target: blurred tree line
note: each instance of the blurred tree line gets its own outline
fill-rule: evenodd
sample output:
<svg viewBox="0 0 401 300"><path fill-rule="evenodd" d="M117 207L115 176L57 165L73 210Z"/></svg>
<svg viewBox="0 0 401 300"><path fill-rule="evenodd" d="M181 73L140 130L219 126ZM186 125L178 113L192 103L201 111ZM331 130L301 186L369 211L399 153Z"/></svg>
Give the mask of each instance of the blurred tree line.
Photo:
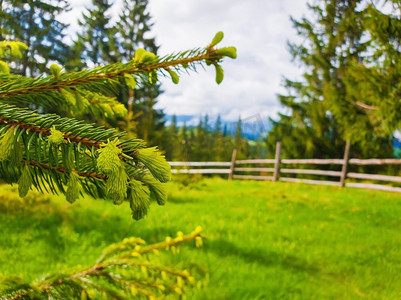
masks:
<svg viewBox="0 0 401 300"><path fill-rule="evenodd" d="M28 54L15 63L10 62L13 72L28 76L36 76L42 73L49 73L48 67L53 63L63 65L67 71L78 71L91 67L118 62L126 62L133 58L136 49L141 48L157 54L159 47L151 31L153 23L147 8L149 0L124 0L119 14L113 17L111 12L114 2L109 0L92 0L91 7L84 11L79 20L79 27L76 36L71 38L72 42L66 43L68 22L61 14L71 9L68 1L62 0L45 1L35 0L0 0L0 40L12 40L21 41L29 46ZM263 142L250 142L242 137L240 121L235 137L223 131L220 116L214 127L209 126L207 117L200 121L197 127L186 127L178 128L175 117L168 127L165 123L165 116L162 110L155 109L157 98L162 92L160 84L137 86L134 92L123 85L119 87L117 99L127 107L128 115L124 118L94 118L88 115L83 117L88 121L118 128L146 141L151 145L159 145L169 160L210 160L227 161L231 159L233 147L239 148L239 157L260 156L263 152ZM47 111L57 113L57 106L53 110Z"/></svg>
<svg viewBox="0 0 401 300"><path fill-rule="evenodd" d="M168 160L183 161L230 161L232 156L233 149L237 149L237 159L256 158L260 158L266 156L265 148L261 139L254 141L250 141L243 137L241 120L239 119L236 125L235 135L230 135L226 124L223 126L219 115L214 124L210 123L208 115L200 119L198 125L189 127L185 124L179 128L177 126L177 121L174 115L171 122L164 135L165 139L164 144L166 148L166 156Z"/></svg>
<svg viewBox="0 0 401 300"><path fill-rule="evenodd" d="M401 41L400 0L384 1L351 0L327 0L314 2L309 6L311 17L292 21L297 33L303 40L299 43L290 43L289 48L294 60L298 62L306 70L301 81L285 80L286 94L279 96L279 100L289 113L280 115L278 120L272 120L273 128L265 141L270 154L274 155L276 141L281 139L283 156L289 158L298 157L331 158L343 156L346 140L351 139L351 157L391 157L393 153L393 133L400 129L401 115L401 87L400 83L401 67Z"/></svg>

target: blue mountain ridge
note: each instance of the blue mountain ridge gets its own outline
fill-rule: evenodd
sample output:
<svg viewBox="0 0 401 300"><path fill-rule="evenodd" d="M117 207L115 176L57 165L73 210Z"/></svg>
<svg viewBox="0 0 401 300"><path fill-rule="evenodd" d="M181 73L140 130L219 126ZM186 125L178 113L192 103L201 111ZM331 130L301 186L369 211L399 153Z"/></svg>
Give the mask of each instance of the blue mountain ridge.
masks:
<svg viewBox="0 0 401 300"><path fill-rule="evenodd" d="M272 126L270 122L261 118L259 115L254 117L246 118L241 119L242 125L242 136L250 140L257 140L266 137L267 133L270 131ZM204 120L203 116L201 117L193 115L176 115L177 127L182 127L185 123L188 128L197 127L200 119ZM237 129L238 121L224 121L222 118L221 123L221 130L223 131L225 127L229 135L235 135ZM209 116L209 119L207 129L213 132L217 117L213 117ZM166 126L170 126L173 116L173 115L165 115Z"/></svg>

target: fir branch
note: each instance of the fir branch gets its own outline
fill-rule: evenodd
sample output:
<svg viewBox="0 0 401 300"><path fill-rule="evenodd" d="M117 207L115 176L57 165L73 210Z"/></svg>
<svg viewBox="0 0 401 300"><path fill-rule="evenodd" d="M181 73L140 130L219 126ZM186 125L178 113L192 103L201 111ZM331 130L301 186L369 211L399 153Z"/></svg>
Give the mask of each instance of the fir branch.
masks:
<svg viewBox="0 0 401 300"><path fill-rule="evenodd" d="M52 166L46 163L38 163L38 162L34 160L30 160L26 162L32 166L48 170L59 172L66 174L70 173L64 167L60 166ZM72 171L80 176L88 178L95 178L105 180L107 179L107 175L101 174L94 172L85 172L76 170L72 170Z"/></svg>
<svg viewBox="0 0 401 300"><path fill-rule="evenodd" d="M70 73L63 73L57 79L52 76L35 78L37 79L25 78L23 81L19 80L0 84L0 98L4 101L18 101L19 98L24 103L23 96L32 95L45 94L50 95L54 92L58 92L62 88L72 88L80 87L90 90L94 90L93 84L97 84L95 88L103 87L111 84L110 80L113 80L126 74L145 74L162 69L167 69L173 67L179 68L183 66L200 64L201 66L205 61L217 63L226 55L219 54L219 50L203 49L194 49L196 50L186 51L160 59L157 58L152 61L144 63L140 62L139 63L133 60L125 64L117 63L88 70ZM54 98L48 101L52 106L57 103Z"/></svg>
<svg viewBox="0 0 401 300"><path fill-rule="evenodd" d="M99 127L71 118L65 118L52 114L40 114L35 111L32 111L26 108L21 108L13 105L5 104L0 104L0 125L11 126L15 127L19 129L23 129L31 133L38 134L38 137L43 135L48 136L51 134L51 129L54 125L58 130L62 132L65 139L65 143L69 142L80 143L90 148L92 147L99 148L101 144L107 142L107 140L114 140L124 137L124 132L118 133L113 129L107 129L103 127ZM144 142L139 139L131 139L123 142L121 146L127 152L126 155L133 155L136 148L144 148Z"/></svg>
<svg viewBox="0 0 401 300"><path fill-rule="evenodd" d="M378 110L379 108L380 107L376 106L369 105L360 101L356 101L358 102L355 102L355 106L356 105L366 110Z"/></svg>
<svg viewBox="0 0 401 300"><path fill-rule="evenodd" d="M9 183L19 182L23 184L20 190L21 197L25 195L33 186L42 192L61 193L68 195L70 201L76 201L81 191L94 197L107 198L118 204L129 201L133 217L138 220L146 215L152 196L161 206L166 202L167 194L163 183L171 179L171 168L157 147L147 148L143 140L126 138L126 133L95 126L72 118L65 118L52 114L44 114L14 105L31 105L56 106L77 115L88 112L102 116L126 115L127 109L110 95L117 93L120 83L125 82L129 88L134 89L139 78L146 84L157 84L158 74L171 77L174 82L178 83L178 71L183 70L196 70L197 65L213 65L221 72L219 64L224 57L236 58L236 50L232 47L214 49L215 43L221 40L223 33L219 33L210 45L203 49L195 49L160 57L139 48L130 62L112 64L78 72L66 73L57 65L51 65L51 75L29 78L22 76L0 75L0 175L3 180ZM223 76L218 76L219 84Z"/></svg>
<svg viewBox="0 0 401 300"><path fill-rule="evenodd" d="M106 248L100 259L92 267L78 267L52 275L48 275L44 278L33 283L13 282L7 279L0 282L0 286L6 287L0 293L0 299L21 299L76 298L87 296L93 300L103 294L119 299L131 299L137 293L150 297L165 296L171 293L183 294L186 287L195 284L195 280L187 270L180 270L152 263L145 254L154 254L157 250L164 249L168 250L185 242L201 238L201 228L197 227L195 231L185 236L179 231L176 238L166 238L166 242L141 247L144 241L137 238L126 238L122 242L113 244Z"/></svg>

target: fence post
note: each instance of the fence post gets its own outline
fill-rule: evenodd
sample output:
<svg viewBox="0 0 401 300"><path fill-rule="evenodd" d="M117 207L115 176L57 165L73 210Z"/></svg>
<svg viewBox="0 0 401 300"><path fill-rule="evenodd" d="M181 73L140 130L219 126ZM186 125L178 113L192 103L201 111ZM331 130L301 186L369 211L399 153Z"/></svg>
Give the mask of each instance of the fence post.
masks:
<svg viewBox="0 0 401 300"><path fill-rule="evenodd" d="M236 157L237 153L237 149L233 149L232 157L231 161L229 177L229 178L227 179L232 180L235 166Z"/></svg>
<svg viewBox="0 0 401 300"><path fill-rule="evenodd" d="M273 177L273 181L277 181L279 179L280 167L280 163L281 147L281 143L279 140L276 144L275 162L274 169Z"/></svg>
<svg viewBox="0 0 401 300"><path fill-rule="evenodd" d="M345 182L346 178L348 165L350 148L350 140L347 140L344 155L344 159L341 173L340 182L340 187L344 187L345 186Z"/></svg>

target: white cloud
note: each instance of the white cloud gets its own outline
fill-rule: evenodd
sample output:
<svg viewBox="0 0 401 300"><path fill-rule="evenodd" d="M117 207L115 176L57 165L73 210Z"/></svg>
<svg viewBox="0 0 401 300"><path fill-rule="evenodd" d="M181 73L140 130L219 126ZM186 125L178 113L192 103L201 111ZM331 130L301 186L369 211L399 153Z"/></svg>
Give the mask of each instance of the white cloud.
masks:
<svg viewBox="0 0 401 300"><path fill-rule="evenodd" d="M223 82L219 87L214 81L214 71L211 67L206 73L202 70L189 78L182 78L179 86L174 86L165 79L163 87L166 92L160 96L158 107L164 109L167 114L189 114L202 115L207 113L211 115L220 113L225 120L237 120L239 116L246 118L260 112L264 117L275 116L280 109L276 94L283 91L281 85L282 75L299 78L300 71L291 61L287 48L287 40L296 38L295 30L291 26L290 15L299 18L307 11L306 1L292 0L271 1L263 0L244 1L238 0L205 1L189 0L185 1L177 0L150 0L149 9L155 23L153 29L158 41L161 45L161 52L166 53L179 49L181 50L206 45L217 31L222 30L226 35L221 45L236 46L238 51L238 58L232 62L229 58L222 64L226 74Z"/></svg>
<svg viewBox="0 0 401 300"><path fill-rule="evenodd" d="M221 114L224 120L237 120L239 116L246 118L260 113L263 118L276 115L280 108L276 95L284 90L281 86L282 77L299 78L301 71L291 60L287 47L287 41L297 39L295 31L290 23L290 15L299 18L307 12L306 0L205 0L150 0L148 8L154 22L153 33L161 47L160 55L180 50L184 50L207 45L217 31L221 30L226 34L221 46L237 46L238 56L236 60L226 59L223 63L225 78L222 84L218 86L214 81L215 76L213 67L208 67L206 72L199 68L199 74L183 75L178 86L172 84L169 78L162 79L164 92L160 97L156 108L162 108L168 114L187 115L192 114L197 116L206 114L213 115ZM74 9L64 16L71 23L71 31L77 31L77 19L81 14L83 8L90 6L91 0L72 0L71 5ZM118 15L121 6L117 3L113 8L113 16Z"/></svg>

